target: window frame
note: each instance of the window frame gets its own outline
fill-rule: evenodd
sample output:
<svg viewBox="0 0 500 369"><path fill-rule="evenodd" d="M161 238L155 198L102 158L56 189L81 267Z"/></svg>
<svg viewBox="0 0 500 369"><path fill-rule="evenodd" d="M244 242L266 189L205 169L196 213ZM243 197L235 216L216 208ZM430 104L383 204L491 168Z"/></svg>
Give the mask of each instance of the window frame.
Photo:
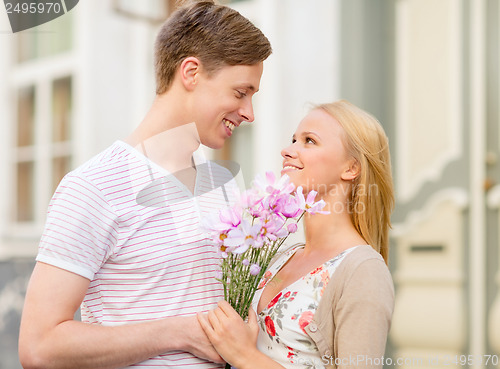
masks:
<svg viewBox="0 0 500 369"><path fill-rule="evenodd" d="M7 177L9 181L7 185L7 204L6 227L3 233L6 239L19 242L30 241L38 243L45 221L47 208L53 193L53 178L52 163L54 158L65 156L74 157L74 136L63 142L54 143L52 135L52 124L53 114L52 107L54 82L67 77L71 78L71 100L75 100L75 86L77 73L75 68L76 62L74 52L70 50L64 53L38 59L33 59L22 63L12 64L9 92L12 97L10 122L11 129L7 136L7 143L10 154L6 159L7 165ZM33 145L27 147L32 147L33 151L34 174L33 207L33 221L17 221L17 164L22 161L18 157L21 152L30 149L17 147L18 101L18 90L31 86L35 88ZM70 119L70 132L75 132L75 110L73 101ZM15 56L17 50L13 50ZM13 44L13 49L17 46Z"/></svg>

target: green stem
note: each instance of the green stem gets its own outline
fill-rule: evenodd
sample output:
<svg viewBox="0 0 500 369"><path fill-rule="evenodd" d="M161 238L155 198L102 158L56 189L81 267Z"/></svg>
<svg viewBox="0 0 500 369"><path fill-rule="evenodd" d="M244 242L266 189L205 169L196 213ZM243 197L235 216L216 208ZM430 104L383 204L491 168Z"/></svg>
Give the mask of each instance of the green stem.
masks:
<svg viewBox="0 0 500 369"><path fill-rule="evenodd" d="M271 260L288 237L287 236L268 245L258 249L251 247L241 255L229 254L223 266L224 294L225 298L244 320L247 317L249 309L260 282L268 267ZM261 266L261 270L256 277L249 274L250 266L256 262ZM246 258L249 262L249 266L245 266L241 261ZM306 212L304 211L299 217L296 222L298 224ZM253 217L252 224L254 223L256 217ZM231 368L228 363L225 368Z"/></svg>

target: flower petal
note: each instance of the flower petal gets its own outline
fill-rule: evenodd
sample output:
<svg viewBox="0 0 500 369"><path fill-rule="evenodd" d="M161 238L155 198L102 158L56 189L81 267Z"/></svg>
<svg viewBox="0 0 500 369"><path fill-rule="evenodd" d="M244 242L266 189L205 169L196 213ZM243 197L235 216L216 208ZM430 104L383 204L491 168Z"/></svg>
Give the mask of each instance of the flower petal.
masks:
<svg viewBox="0 0 500 369"><path fill-rule="evenodd" d="M317 194L317 191L311 190L308 194L307 196L306 203L311 205L314 201L315 198Z"/></svg>
<svg viewBox="0 0 500 369"><path fill-rule="evenodd" d="M250 266L250 274L254 276L259 274L260 270L261 272L261 267L257 264L255 263Z"/></svg>

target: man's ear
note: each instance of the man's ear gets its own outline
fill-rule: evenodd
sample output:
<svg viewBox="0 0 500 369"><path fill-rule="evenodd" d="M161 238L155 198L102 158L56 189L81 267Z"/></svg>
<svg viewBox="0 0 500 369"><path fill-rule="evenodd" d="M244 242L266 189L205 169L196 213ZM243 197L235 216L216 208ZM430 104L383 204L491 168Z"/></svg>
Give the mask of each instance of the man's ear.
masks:
<svg viewBox="0 0 500 369"><path fill-rule="evenodd" d="M359 176L361 168L360 169L360 164L358 160L354 158L353 158L348 161L348 165L346 169L341 175L342 180L351 181L355 179Z"/></svg>
<svg viewBox="0 0 500 369"><path fill-rule="evenodd" d="M201 70L201 62L198 58L194 57L187 57L182 61L178 71L181 81L183 85L187 90L191 91L195 86L199 77Z"/></svg>

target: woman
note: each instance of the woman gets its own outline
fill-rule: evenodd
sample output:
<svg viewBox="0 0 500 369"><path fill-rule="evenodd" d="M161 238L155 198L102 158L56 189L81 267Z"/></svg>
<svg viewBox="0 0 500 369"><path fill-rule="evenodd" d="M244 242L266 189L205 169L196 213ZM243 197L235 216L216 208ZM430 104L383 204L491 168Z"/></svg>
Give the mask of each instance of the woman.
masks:
<svg viewBox="0 0 500 369"><path fill-rule="evenodd" d="M252 309L246 324L225 300L206 316L199 315L200 324L216 349L226 361L239 369L252 368L375 368L382 367L386 341L393 310L394 294L392 281L387 265L390 219L394 201L388 140L382 128L375 118L347 101L316 106L300 123L290 145L282 151L283 161L282 174L287 174L296 186L303 186L304 191L317 190L319 199L326 201L328 214L308 214L304 217L305 229L305 244L283 253L267 272L262 289L255 295L254 304L257 314Z"/></svg>

